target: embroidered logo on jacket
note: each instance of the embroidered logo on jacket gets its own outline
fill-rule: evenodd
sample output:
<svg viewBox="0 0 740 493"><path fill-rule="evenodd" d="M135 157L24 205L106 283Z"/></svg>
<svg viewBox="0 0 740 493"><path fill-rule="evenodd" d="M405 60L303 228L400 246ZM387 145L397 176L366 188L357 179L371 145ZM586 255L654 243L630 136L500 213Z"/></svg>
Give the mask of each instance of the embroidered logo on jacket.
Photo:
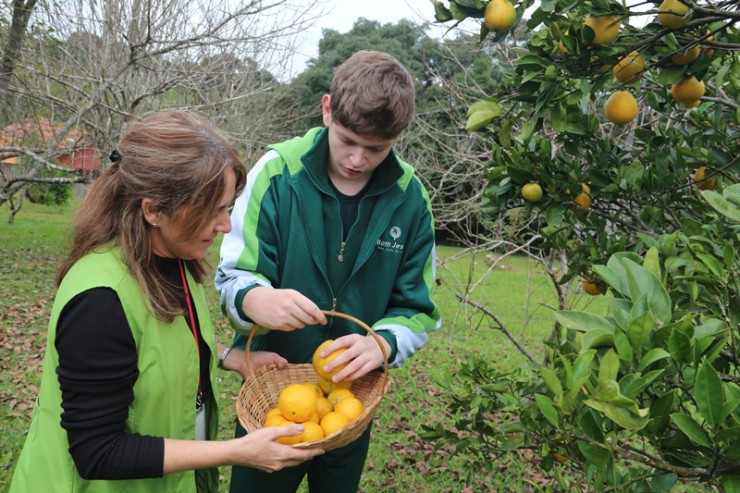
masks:
<svg viewBox="0 0 740 493"><path fill-rule="evenodd" d="M389 229L388 233L392 240L386 240L382 238L379 238L376 243L376 246L378 250L391 253L402 253L405 245L397 242L402 235L402 231L398 226L394 226Z"/></svg>

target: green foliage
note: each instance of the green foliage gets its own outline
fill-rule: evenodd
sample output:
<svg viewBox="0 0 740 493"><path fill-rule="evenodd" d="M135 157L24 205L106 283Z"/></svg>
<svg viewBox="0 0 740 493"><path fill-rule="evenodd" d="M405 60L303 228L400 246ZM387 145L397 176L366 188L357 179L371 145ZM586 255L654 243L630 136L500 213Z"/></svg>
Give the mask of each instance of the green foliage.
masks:
<svg viewBox="0 0 740 493"><path fill-rule="evenodd" d="M643 258L630 254L614 254L606 264L594 269L613 293L608 317L580 311L560 311L556 315L563 328L557 339L548 343L551 364L503 372L485 360L473 360L462 366L456 378L450 373L438 382L454 397L451 412L455 418L450 429L428 427L426 437L456 442L459 450L474 448L481 459L513 449L533 449L552 459L542 463L547 470L565 456L571 469L579 469L594 490L628 484L626 491L647 491L649 484L667 474L672 477L695 477L716 485L729 472L737 470L740 441L740 388L737 381L737 360L733 351L740 311L734 296L740 286L740 274L736 265L717 260L720 277L731 281L711 295L720 297L714 308L730 308L734 312L722 316L680 294L688 276L670 266L691 259L696 245L688 237L661 237Z"/></svg>
<svg viewBox="0 0 740 493"><path fill-rule="evenodd" d="M73 194L73 185L69 183L35 183L27 188L25 193L29 201L36 203L47 205L64 205L68 203ZM70 173L46 169L37 174L37 178L41 179L48 178L62 178L69 179Z"/></svg>
<svg viewBox="0 0 740 493"><path fill-rule="evenodd" d="M666 29L654 20L658 2L650 2L640 11L610 0L541 2L517 31L493 38L493 42L514 39L523 28L532 31L529 42L517 50L502 85L488 98L469 102L468 129L488 137L493 144L483 207L493 223L519 207L538 220L544 245L567 255L569 271L562 283L581 275L598 279L600 290L612 296L606 317L575 311L558 311L554 337L547 340L547 364L505 373L480 360L471 362L455 377L443 382L449 390L471 388L471 393L455 393L453 428L430 430L429 436L475 448L481 458L512 449L535 449L544 457L541 466L558 479L562 466L583 479L594 491L668 491L678 479L698 480L729 492L737 482L740 460L738 329L740 325L740 268L737 245L740 240L740 154L738 129L740 89L739 34L732 5L696 2L691 23L680 29ZM621 126L607 122L602 113L603 103L614 90L628 90L637 96L640 109L636 122ZM672 99L671 85L690 75L704 81L706 92L698 107L687 108ZM621 84L607 68L632 51L639 51L647 65L639 82ZM621 32L613 44L593 45L595 31L585 25L586 16L611 15L621 18ZM452 0L448 9L438 1L434 4L439 22L480 17L477 4ZM520 188L530 182L540 183L546 194L534 205L522 200ZM697 60L685 65L672 64L671 56L695 46L702 48ZM495 423L483 428L465 414L495 417ZM700 165L716 180L713 185L693 177ZM480 384L492 389L482 402L473 389ZM590 202L574 202L584 183ZM518 16L533 2L517 1Z"/></svg>

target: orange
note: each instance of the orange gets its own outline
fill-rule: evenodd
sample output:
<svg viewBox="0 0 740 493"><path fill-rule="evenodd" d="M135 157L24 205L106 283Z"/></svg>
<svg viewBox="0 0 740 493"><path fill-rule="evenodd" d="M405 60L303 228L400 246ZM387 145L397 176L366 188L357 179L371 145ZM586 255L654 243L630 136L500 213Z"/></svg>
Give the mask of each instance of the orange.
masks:
<svg viewBox="0 0 740 493"><path fill-rule="evenodd" d="M329 394L334 390L340 388L351 389L352 381L346 381L334 382L329 379L328 380L320 377L318 379L318 383L325 395Z"/></svg>
<svg viewBox="0 0 740 493"><path fill-rule="evenodd" d="M268 428L266 427L285 426L292 423L280 414L278 415L274 415L266 418L263 427Z"/></svg>
<svg viewBox="0 0 740 493"><path fill-rule="evenodd" d="M334 408L335 411L340 413L348 417L350 421L360 416L364 412L365 408L361 401L354 397L347 397L337 402Z"/></svg>
<svg viewBox="0 0 740 493"><path fill-rule="evenodd" d="M266 419L274 415L282 415L278 407L272 409L266 414L265 419Z"/></svg>
<svg viewBox="0 0 740 493"><path fill-rule="evenodd" d="M286 436L280 437L276 439L277 442L286 445L291 445L299 443L302 441L302 434L297 434L299 435Z"/></svg>
<svg viewBox="0 0 740 493"><path fill-rule="evenodd" d="M705 178L706 170L706 166L701 166L696 169L692 177L697 186L701 190L712 190L716 189L717 183L716 177L712 177L707 179Z"/></svg>
<svg viewBox="0 0 740 493"><path fill-rule="evenodd" d="M671 92L672 96L676 101L685 105L691 104L703 97L705 90L705 86L703 81L699 81L694 75L685 78L679 82L672 85Z"/></svg>
<svg viewBox="0 0 740 493"><path fill-rule="evenodd" d="M592 201L590 195L590 188L586 183L581 184L583 191L572 201L577 205L583 208L590 208Z"/></svg>
<svg viewBox="0 0 740 493"><path fill-rule="evenodd" d="M581 284L582 290L586 293L592 296L596 296L602 293L596 283L590 279L584 278Z"/></svg>
<svg viewBox="0 0 740 493"><path fill-rule="evenodd" d="M690 63L697 59L701 53L701 49L698 44L687 50L675 54L670 57L671 62L676 65L685 65Z"/></svg>
<svg viewBox="0 0 740 493"><path fill-rule="evenodd" d="M690 21L691 17L688 6L679 0L664 0L658 8L658 12L657 19L659 23L665 27L675 29L683 27Z"/></svg>
<svg viewBox="0 0 740 493"><path fill-rule="evenodd" d="M333 376L344 368L346 364L341 365L330 372L326 372L324 369L325 365L332 361L347 349L345 348L340 348L323 359L320 355L321 351L334 341L330 339L321 344L315 351L313 355L312 362L314 368L319 377L330 381Z"/></svg>
<svg viewBox="0 0 740 493"><path fill-rule="evenodd" d="M321 388L318 384L319 383L311 382L310 382L302 384L312 389L313 389L317 396L318 397L320 397L324 395L324 394Z"/></svg>
<svg viewBox="0 0 740 493"><path fill-rule="evenodd" d="M336 389L330 393L327 397L328 401L329 401L335 410L336 410L337 403L343 399L351 397L355 397L353 393L349 389Z"/></svg>
<svg viewBox="0 0 740 493"><path fill-rule="evenodd" d="M316 412L316 405L317 397L315 391L308 387L302 384L291 384L281 391L278 398L278 406L283 416L291 421L298 423L302 423L309 420L312 414Z"/></svg>
<svg viewBox="0 0 740 493"><path fill-rule="evenodd" d="M498 32L504 32L509 30L514 24L516 20L516 11L512 4L509 0L492 0L487 5L484 12L484 23L488 29Z"/></svg>
<svg viewBox="0 0 740 493"><path fill-rule="evenodd" d="M309 421L304 424L304 431L300 436L300 442L311 442L320 440L324 438L324 432L321 426L317 422Z"/></svg>
<svg viewBox="0 0 740 493"><path fill-rule="evenodd" d="M533 203L537 202L541 199L543 195L543 191L541 186L537 183L528 183L523 186L521 190L522 197L528 201Z"/></svg>
<svg viewBox="0 0 740 493"><path fill-rule="evenodd" d="M626 56L620 59L613 69L614 75L620 82L631 83L636 82L642 78L643 72L645 65L644 59L637 51L633 51Z"/></svg>
<svg viewBox="0 0 740 493"><path fill-rule="evenodd" d="M339 430L348 424L350 420L344 415L340 413L336 412L330 412L321 419L320 425L324 432L324 436L328 436L335 432Z"/></svg>
<svg viewBox="0 0 740 493"><path fill-rule="evenodd" d="M609 97L605 106L605 113L608 120L615 124L622 125L632 122L636 117L638 113L638 107L637 102L633 95L627 91L616 91Z"/></svg>
<svg viewBox="0 0 740 493"><path fill-rule="evenodd" d="M616 38L618 36L621 22L620 18L616 16L586 16L585 21L585 25L591 28L594 32L593 45L607 45L612 43Z"/></svg>
<svg viewBox="0 0 740 493"><path fill-rule="evenodd" d="M322 396L317 399L317 414L320 419L333 410L333 406L327 398Z"/></svg>

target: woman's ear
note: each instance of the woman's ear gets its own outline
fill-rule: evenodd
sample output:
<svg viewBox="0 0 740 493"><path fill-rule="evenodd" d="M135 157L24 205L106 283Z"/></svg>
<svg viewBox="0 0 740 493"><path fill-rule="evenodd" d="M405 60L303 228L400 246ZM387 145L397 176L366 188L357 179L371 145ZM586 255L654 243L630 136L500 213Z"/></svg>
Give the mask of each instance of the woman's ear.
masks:
<svg viewBox="0 0 740 493"><path fill-rule="evenodd" d="M162 219L163 215L160 209L155 205L153 200L149 198L142 199L141 207L144 218L151 226L155 227L159 227L160 223Z"/></svg>

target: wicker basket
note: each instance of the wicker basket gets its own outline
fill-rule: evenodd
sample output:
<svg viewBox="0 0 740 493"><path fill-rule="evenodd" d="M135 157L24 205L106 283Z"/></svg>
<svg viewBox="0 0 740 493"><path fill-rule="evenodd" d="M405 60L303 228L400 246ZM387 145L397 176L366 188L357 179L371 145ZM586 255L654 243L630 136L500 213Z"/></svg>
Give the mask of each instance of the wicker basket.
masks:
<svg viewBox="0 0 740 493"><path fill-rule="evenodd" d="M238 419L248 433L261 429L267 412L276 407L280 392L289 385L295 383L317 382L317 375L312 364L290 364L282 370L273 365L265 366L253 371L250 359L250 347L256 330L252 330L247 341L245 355L250 375L242 386L236 401ZM357 439L368 427L378 406L389 388L388 367L388 357L379 336L367 325L354 317L338 312L322 310L325 315L344 318L357 323L373 336L380 347L384 358L384 372L373 371L358 379L353 381L351 390L363 404L365 409L363 413L341 429L317 441L299 443L291 446L299 448L310 448L317 447L328 451L345 446Z"/></svg>

